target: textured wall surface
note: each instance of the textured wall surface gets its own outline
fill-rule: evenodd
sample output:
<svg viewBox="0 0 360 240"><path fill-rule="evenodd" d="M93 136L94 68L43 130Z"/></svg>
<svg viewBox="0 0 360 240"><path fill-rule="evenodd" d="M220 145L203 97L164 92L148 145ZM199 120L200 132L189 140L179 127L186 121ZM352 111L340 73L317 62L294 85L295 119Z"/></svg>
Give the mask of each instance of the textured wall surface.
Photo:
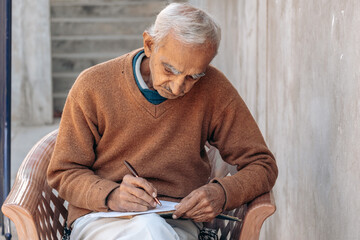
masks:
<svg viewBox="0 0 360 240"><path fill-rule="evenodd" d="M196 0L190 2L209 11L219 22L223 30L223 40L219 55L214 62L228 77L239 91L257 120L270 147L276 156L279 169L279 177L274 189L277 206L277 213L266 221L261 234L261 239L352 239L360 239L359 217L360 207L360 81L360 2L356 0L322 0L302 1L298 0L276 1L228 0L224 1Z"/></svg>
<svg viewBox="0 0 360 240"><path fill-rule="evenodd" d="M51 64L50 45L50 19L49 0L40 0L35 2L30 0L13 0L12 3L12 122L30 125L37 124L51 123L53 119L52 104Z"/></svg>

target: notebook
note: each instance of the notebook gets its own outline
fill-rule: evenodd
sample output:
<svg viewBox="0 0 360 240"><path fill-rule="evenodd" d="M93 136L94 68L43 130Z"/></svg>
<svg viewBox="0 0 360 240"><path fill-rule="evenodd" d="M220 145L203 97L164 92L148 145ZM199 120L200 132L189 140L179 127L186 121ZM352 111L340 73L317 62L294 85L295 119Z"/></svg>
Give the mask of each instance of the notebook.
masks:
<svg viewBox="0 0 360 240"><path fill-rule="evenodd" d="M171 218L172 214L175 210L175 205L179 204L178 203L169 201L159 200L162 204L162 206L156 205L158 206L154 209L149 210L141 212L98 212L89 214L88 217L95 217L93 218L102 217L110 217L108 218L114 217L123 218L127 219L139 215L154 213L156 213L166 218ZM236 221L241 221L241 219L231 216L223 214L219 214L216 218L227 220Z"/></svg>

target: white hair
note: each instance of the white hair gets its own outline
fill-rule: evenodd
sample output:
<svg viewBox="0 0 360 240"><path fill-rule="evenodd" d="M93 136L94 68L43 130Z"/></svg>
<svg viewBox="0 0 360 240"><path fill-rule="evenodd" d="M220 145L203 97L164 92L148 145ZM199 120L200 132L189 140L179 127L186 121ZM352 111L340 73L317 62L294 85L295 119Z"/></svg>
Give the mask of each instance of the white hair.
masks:
<svg viewBox="0 0 360 240"><path fill-rule="evenodd" d="M186 3L171 3L158 14L155 23L147 30L149 35L153 37L156 43L158 43L167 36L170 32L174 33L174 36L180 41L187 44L192 44L199 45L203 44L207 41L214 46L217 52L220 43L221 35L221 30L219 26L211 16L205 12Z"/></svg>

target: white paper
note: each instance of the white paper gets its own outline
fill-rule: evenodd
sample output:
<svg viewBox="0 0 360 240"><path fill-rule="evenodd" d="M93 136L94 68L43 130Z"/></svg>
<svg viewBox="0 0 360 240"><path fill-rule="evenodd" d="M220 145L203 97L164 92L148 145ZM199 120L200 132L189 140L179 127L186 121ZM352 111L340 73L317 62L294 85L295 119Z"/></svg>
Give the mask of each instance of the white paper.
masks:
<svg viewBox="0 0 360 240"><path fill-rule="evenodd" d="M89 214L89 216L94 217L118 217L131 216L145 214L152 213L165 212L170 211L174 211L175 209L175 205L179 204L177 202L173 202L160 200L160 201L162 204L162 206L156 205L158 206L154 209L142 212L101 212L93 213Z"/></svg>

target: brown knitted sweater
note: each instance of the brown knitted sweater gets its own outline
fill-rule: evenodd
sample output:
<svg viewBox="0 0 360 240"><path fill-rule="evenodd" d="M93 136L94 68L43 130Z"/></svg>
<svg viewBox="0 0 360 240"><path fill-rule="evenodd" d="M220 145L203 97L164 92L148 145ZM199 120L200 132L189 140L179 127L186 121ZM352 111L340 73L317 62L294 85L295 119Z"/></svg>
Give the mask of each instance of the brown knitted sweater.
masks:
<svg viewBox="0 0 360 240"><path fill-rule="evenodd" d="M209 66L204 77L184 96L173 100L168 100L158 105L153 105L145 99L139 90L134 79L132 67L132 59L139 50L90 68L81 73L70 92L65 105L54 152L48 170L48 183L58 191L60 196L69 202L69 210L68 223L70 224L79 217L93 211L108 211L106 200L108 194L120 184L123 176L129 173L122 161L128 160L140 174L156 187L160 199L179 201L193 190L207 183L210 175L210 167L204 146L206 141L218 148L224 160L229 163L237 166L239 173L217 180L225 190L227 199L225 209L232 209L271 189L277 177L277 167L273 156L268 149L254 120L245 104L231 84L222 73L213 67Z"/></svg>

